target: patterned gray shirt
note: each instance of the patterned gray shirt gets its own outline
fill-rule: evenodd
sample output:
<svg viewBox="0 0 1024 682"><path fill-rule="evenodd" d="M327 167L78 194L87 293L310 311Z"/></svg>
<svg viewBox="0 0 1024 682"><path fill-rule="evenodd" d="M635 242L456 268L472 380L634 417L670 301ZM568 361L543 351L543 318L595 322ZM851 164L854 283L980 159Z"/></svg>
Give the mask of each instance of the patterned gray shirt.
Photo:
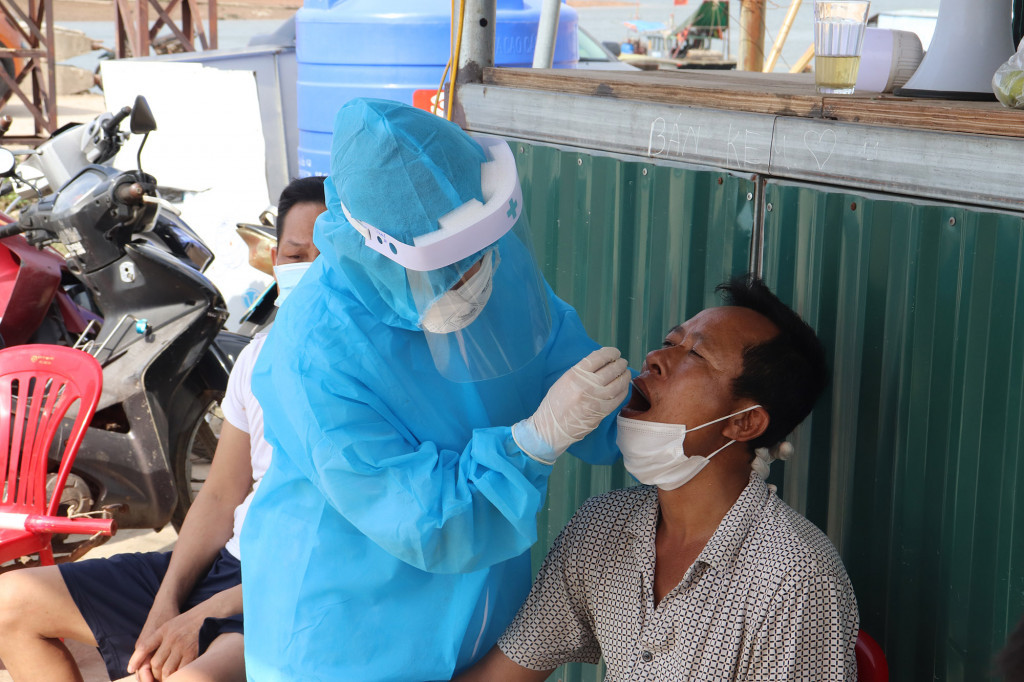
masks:
<svg viewBox="0 0 1024 682"><path fill-rule="evenodd" d="M604 655L608 682L741 680L773 682L796 680L852 682L856 680L855 644L860 624L856 600L844 566L833 545L818 528L784 504L753 471L750 481L681 582L656 607L653 600L655 565L655 531L659 515L657 489L647 486L618 490L587 500L553 544L529 596L497 645L514 663L536 670L552 669L571 661L596 663Z"/></svg>

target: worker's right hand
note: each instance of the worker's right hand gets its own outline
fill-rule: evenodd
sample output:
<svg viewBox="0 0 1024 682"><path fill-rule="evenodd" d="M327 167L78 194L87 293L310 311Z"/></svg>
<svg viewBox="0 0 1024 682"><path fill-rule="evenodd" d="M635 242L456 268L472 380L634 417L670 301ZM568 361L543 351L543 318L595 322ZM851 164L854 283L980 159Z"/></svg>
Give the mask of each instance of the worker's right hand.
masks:
<svg viewBox="0 0 1024 682"><path fill-rule="evenodd" d="M585 437L599 425L601 421L619 407L628 393L631 377L627 363L616 348L604 347L593 352L574 366L555 382L533 415L512 427L512 435L520 449L533 459L552 464L569 446Z"/></svg>

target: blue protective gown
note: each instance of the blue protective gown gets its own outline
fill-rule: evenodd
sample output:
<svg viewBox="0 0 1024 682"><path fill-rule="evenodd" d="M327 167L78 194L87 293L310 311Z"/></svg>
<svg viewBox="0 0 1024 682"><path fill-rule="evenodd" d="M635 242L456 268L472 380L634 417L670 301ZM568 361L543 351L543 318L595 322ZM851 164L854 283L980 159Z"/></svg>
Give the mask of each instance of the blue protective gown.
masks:
<svg viewBox="0 0 1024 682"><path fill-rule="evenodd" d="M322 253L282 307L254 371L253 388L264 409L266 438L274 448L273 460L251 504L242 533L247 674L250 680L418 680L445 680L479 658L494 644L528 593L531 579L529 550L536 540L536 515L543 503L551 467L525 456L513 442L510 426L532 414L554 381L598 345L587 336L575 311L547 289L553 331L539 356L515 373L480 383L452 383L438 374L403 283L378 254L369 254L337 209L338 194L329 180L326 184L329 211L316 223L315 241ZM613 415L570 452L590 463L609 464L617 459ZM488 305L500 305L504 292L496 291ZM507 248L501 258L523 257Z"/></svg>
<svg viewBox="0 0 1024 682"><path fill-rule="evenodd" d="M346 292L344 274L324 272L320 262L313 267L338 289L298 287L281 313L311 330L304 339L288 338L292 320L280 319L267 341L253 384L264 410L268 438L276 452L250 508L242 535L247 672L250 680L443 680L478 658L493 645L527 595L531 579L529 551L536 539L536 514L542 505L551 468L521 454L511 436L510 425L532 414L554 380L598 345L588 339L574 310L551 295L554 328L549 343L540 356L517 374L485 382L458 385L439 377L421 333L383 326ZM571 452L591 463L609 464L616 459L612 417ZM339 328L313 325L323 319L336 320Z"/></svg>

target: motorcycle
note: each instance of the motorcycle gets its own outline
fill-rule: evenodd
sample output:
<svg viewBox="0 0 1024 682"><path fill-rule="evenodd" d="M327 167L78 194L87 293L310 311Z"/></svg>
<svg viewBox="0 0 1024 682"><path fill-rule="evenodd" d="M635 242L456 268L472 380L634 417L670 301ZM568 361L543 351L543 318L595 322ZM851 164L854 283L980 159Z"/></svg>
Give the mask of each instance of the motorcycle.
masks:
<svg viewBox="0 0 1024 682"><path fill-rule="evenodd" d="M35 168L54 192L44 196L36 184L37 203L22 210L17 220L0 218L0 264L0 344L57 343L81 348L100 360L104 376L103 394L61 498L69 516L98 512L113 515L120 528L160 528L170 521L178 528L204 478L217 443L219 406L233 362L250 338L221 331L228 311L215 285L202 274L214 256L158 190L156 179L142 170L140 146L138 171L118 171L108 164L129 136L119 128L128 116L130 134L145 134L142 145L157 125L144 98L118 112L104 114L87 125L61 128L18 166L14 152L0 148L0 176L33 185L18 169ZM66 560L73 560L106 538L65 543Z"/></svg>

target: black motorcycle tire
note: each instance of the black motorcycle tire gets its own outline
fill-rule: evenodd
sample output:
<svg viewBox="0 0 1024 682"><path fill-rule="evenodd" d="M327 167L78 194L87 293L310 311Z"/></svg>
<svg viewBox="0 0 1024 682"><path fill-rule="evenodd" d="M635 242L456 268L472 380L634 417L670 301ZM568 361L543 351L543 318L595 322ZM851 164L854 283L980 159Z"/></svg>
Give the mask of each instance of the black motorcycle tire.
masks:
<svg viewBox="0 0 1024 682"><path fill-rule="evenodd" d="M177 502L171 521L176 531L180 530L188 511L208 473L219 439L218 412L225 392L207 388L192 399L184 420L180 422L186 426L178 433L171 456L171 463L177 495Z"/></svg>

